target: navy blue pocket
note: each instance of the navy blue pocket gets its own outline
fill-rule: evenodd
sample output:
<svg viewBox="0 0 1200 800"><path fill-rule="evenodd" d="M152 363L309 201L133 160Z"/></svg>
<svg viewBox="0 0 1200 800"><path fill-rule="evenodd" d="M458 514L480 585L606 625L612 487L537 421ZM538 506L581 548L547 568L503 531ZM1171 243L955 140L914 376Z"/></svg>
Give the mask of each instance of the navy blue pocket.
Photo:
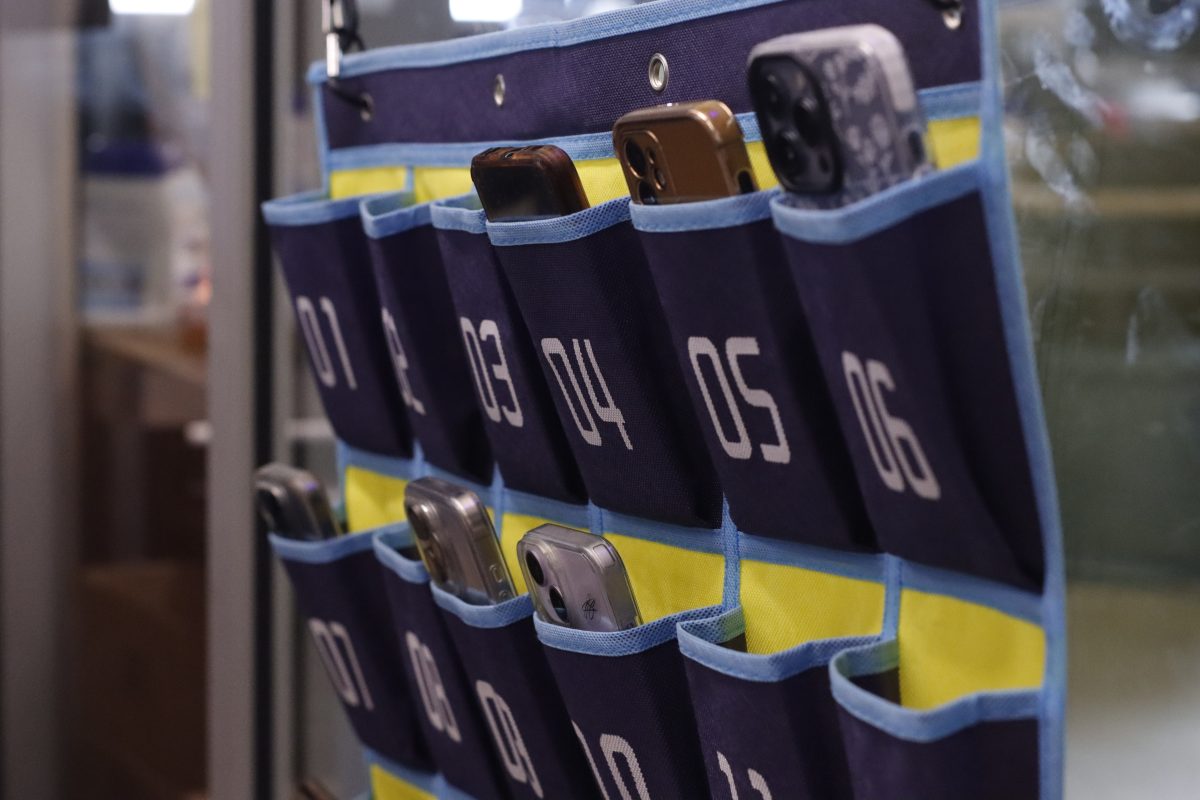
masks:
<svg viewBox="0 0 1200 800"><path fill-rule="evenodd" d="M765 191L750 195L705 202L661 206L631 205L632 221L638 229L695 412L737 526L749 533L844 549L871 549L872 538L855 477L778 237L771 222L770 200L776 193Z"/></svg>
<svg viewBox="0 0 1200 800"><path fill-rule="evenodd" d="M527 594L494 606L471 606L433 585L432 591L473 691L479 703L511 793L516 800L541 800L545 798L579 798L583 800L600 800L594 782L534 630L532 601Z"/></svg>
<svg viewBox="0 0 1200 800"><path fill-rule="evenodd" d="M370 750L405 767L428 771L433 765L418 720L404 668L404 657L393 634L382 570L373 552L373 537L368 534L354 534L320 542L301 542L272 535L271 545L284 566L295 590L296 599L322 662L361 743Z"/></svg>
<svg viewBox="0 0 1200 800"><path fill-rule="evenodd" d="M595 777L609 797L648 797L695 798L707 796L708 789L683 662L675 640L676 625L682 620L712 615L716 609L702 609L664 617L631 630L608 633L581 631L536 620L537 629L559 689Z"/></svg>
<svg viewBox="0 0 1200 800"><path fill-rule="evenodd" d="M1038 690L977 693L932 710L916 711L899 705L899 647L895 639L846 651L834 658L830 670L851 777L855 800L891 800L898 797L919 797L931 800L1033 800L1040 796Z"/></svg>
<svg viewBox="0 0 1200 800"><path fill-rule="evenodd" d="M264 203L262 209L292 302L300 332L305 343L325 411L338 438L353 446L372 453L406 457L411 455L411 436L380 321L379 299L371 271L356 198L332 201L314 193Z"/></svg>
<svg viewBox="0 0 1200 800"><path fill-rule="evenodd" d="M430 216L429 204L409 205L407 195L388 195L365 201L361 208L363 225L369 239L368 248L381 303L383 331L393 362L401 396L416 436L429 463L456 474L486 483L492 478L492 460L475 395L447 279Z"/></svg>
<svg viewBox="0 0 1200 800"><path fill-rule="evenodd" d="M414 701L425 738L440 773L451 788L478 800L502 800L509 795L487 727L431 592L429 575L416 552L405 554L402 549L415 547L408 526L398 526L395 530L378 534L375 541L375 553L382 567L395 630L404 654L405 675L414 692Z"/></svg>
<svg viewBox="0 0 1200 800"><path fill-rule="evenodd" d="M473 195L433 204L432 219L457 316L457 320L494 457L508 488L577 504L586 499L586 493L525 324L485 231L486 218Z"/></svg>
<svg viewBox="0 0 1200 800"><path fill-rule="evenodd" d="M839 731L837 707L830 692L828 661L837 653L866 639L828 639L809 642L781 652L766 655L745 653L745 624L741 607L725 613L680 625L679 641L686 667L713 798L793 798L797 800L852 800L849 768Z"/></svg>
<svg viewBox="0 0 1200 800"><path fill-rule="evenodd" d="M997 290L989 228L1004 231L1003 225L989 225L979 186L979 164L969 164L901 185L842 209L818 212L791 207L784 196L772 202L773 212L879 544L886 551L923 563L1030 588L1041 588L1043 573L1042 543L1025 438Z"/></svg>
<svg viewBox="0 0 1200 800"><path fill-rule="evenodd" d="M541 365L590 497L601 507L660 521L715 527L720 520L721 496L670 340L646 261L629 220L628 199L619 199L567 217L529 222L488 223L487 230L540 357Z"/></svg>

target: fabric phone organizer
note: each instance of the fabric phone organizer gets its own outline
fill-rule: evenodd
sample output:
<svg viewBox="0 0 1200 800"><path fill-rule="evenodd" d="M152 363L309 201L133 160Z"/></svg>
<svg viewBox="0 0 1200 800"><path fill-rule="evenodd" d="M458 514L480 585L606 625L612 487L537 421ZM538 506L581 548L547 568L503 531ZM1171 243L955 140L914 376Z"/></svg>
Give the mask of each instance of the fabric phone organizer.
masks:
<svg viewBox="0 0 1200 800"><path fill-rule="evenodd" d="M362 225L369 239L368 248L380 299L384 331L409 419L428 463L475 481L490 481L493 462L471 382L471 366L467 362L436 237L430 222L430 205L413 205L409 194L399 193L367 199L361 203Z"/></svg>
<svg viewBox="0 0 1200 800"><path fill-rule="evenodd" d="M542 368L591 499L600 507L665 522L713 528L720 521L721 495L686 394L648 268L629 220L628 198L621 198L563 218L525 222L487 222L487 232L536 347L540 350Z"/></svg>
<svg viewBox="0 0 1200 800"><path fill-rule="evenodd" d="M411 686L405 676L405 656L397 639L390 633L392 626L382 569L375 557L372 535L361 533L318 542L304 542L271 535L271 544L291 580L298 603L325 670L366 753L374 778L433 796L437 783L430 752L421 731Z"/></svg>
<svg viewBox="0 0 1200 800"><path fill-rule="evenodd" d="M415 548L410 529L404 524L374 534L374 552L382 567L396 633L405 656L405 676L417 699L417 714L427 743L446 787L453 792L478 800L504 800L508 795L491 734L481 712L473 686L468 682L444 622L432 596L428 572L416 552L405 553L403 548Z"/></svg>
<svg viewBox="0 0 1200 800"><path fill-rule="evenodd" d="M358 198L330 200L317 192L264 203L262 209L289 291L298 326L304 340L325 410L338 437L349 445L380 454L403 457L411 454L411 434L397 387L380 320L378 295L370 272L366 241L359 217Z"/></svg>

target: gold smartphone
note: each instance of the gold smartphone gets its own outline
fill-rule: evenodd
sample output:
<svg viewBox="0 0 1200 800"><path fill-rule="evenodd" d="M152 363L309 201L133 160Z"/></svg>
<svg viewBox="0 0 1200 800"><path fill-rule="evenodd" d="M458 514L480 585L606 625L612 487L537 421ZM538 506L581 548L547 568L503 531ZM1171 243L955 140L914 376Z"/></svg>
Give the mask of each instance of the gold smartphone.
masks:
<svg viewBox="0 0 1200 800"><path fill-rule="evenodd" d="M621 117L614 126L613 140L633 201L644 204L684 203L722 198L755 191L756 185L740 126L728 106L717 99L684 103L675 103L636 110Z"/></svg>
<svg viewBox="0 0 1200 800"><path fill-rule="evenodd" d="M518 558L537 612L544 621L586 631L618 631L636 627L641 620L624 564L614 546L604 538L587 532L552 524L545 524L526 533L517 546Z"/></svg>

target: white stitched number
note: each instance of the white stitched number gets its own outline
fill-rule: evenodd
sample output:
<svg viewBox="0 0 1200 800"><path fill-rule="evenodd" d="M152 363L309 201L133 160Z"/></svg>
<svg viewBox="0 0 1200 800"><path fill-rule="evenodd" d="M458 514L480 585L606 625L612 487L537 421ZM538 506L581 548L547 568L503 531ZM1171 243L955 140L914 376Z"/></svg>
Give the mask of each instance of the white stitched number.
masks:
<svg viewBox="0 0 1200 800"><path fill-rule="evenodd" d="M896 392L895 383L887 366L880 361L869 359L864 364L855 353L843 351L842 363L848 390L872 460L884 485L892 491L903 493L907 484L918 497L933 501L940 499L940 486L914 431L906 421L890 414L884 400L884 389L889 393Z"/></svg>
<svg viewBox="0 0 1200 800"><path fill-rule="evenodd" d="M312 358L318 378L323 385L332 389L338 383L336 371L330 355L316 310L310 298L299 294L295 301L298 319L307 348ZM336 310L331 300L327 297L318 297L318 304L330 327L335 346L349 389L356 390L357 384L340 327Z"/></svg>
<svg viewBox="0 0 1200 800"><path fill-rule="evenodd" d="M613 781L623 800L635 800L635 796L630 790L623 775L616 762L616 756L620 755L626 763L628 771L633 780L636 793L636 800L652 800L637 755L627 740L617 735L609 734L602 734L599 739L599 744ZM587 759L604 800L610 799L590 748L584 735L576 723L571 723L583 748Z"/></svg>
<svg viewBox="0 0 1200 800"><path fill-rule="evenodd" d="M425 415L426 411L423 402L415 397L408 374L410 366L398 332L395 319L387 309L383 308L381 312L388 348L391 355L395 374L399 383L403 402L406 406L418 415Z"/></svg>
<svg viewBox="0 0 1200 800"><path fill-rule="evenodd" d="M510 708L504 699L496 692L490 683L478 680L475 685L477 694L502 761L510 777L518 783L527 784L538 798L543 798L543 790L524 742Z"/></svg>
<svg viewBox="0 0 1200 800"><path fill-rule="evenodd" d="M439 670L430 649L412 631L407 631L405 640L418 686L418 690L427 716L434 729L443 732L453 741L459 744L463 739L447 697Z"/></svg>
<svg viewBox="0 0 1200 800"><path fill-rule="evenodd" d="M470 319L461 316L460 324L465 346L478 393L485 412L492 421L498 423L503 419L510 425L517 428L523 427L523 416L515 388L508 368L506 356L497 323L493 320L487 319L481 321L477 331ZM484 357L482 344L490 339L494 341L498 359L497 363L489 366ZM501 403L492 379L507 385L511 407Z"/></svg>
<svg viewBox="0 0 1200 800"><path fill-rule="evenodd" d="M734 397L726 371L716 344L710 338L693 336L688 338L688 351L691 365L712 420L714 429L725 453L733 459L746 460L751 458L754 451L742 414ZM743 357L757 356L761 353L757 340L752 337L729 337L725 343L725 359L742 400L749 406L766 410L771 417L776 439L775 443L761 443L759 447L763 459L770 463L786 464L790 462L790 450L777 405L770 393L762 389L752 389L746 383L738 360ZM701 358L707 358L716 376L717 383L735 429L733 438L728 436L722 426L710 389L701 368Z"/></svg>
<svg viewBox="0 0 1200 800"><path fill-rule="evenodd" d="M343 626L335 621L324 621L314 618L307 620L318 653L335 688L346 705L353 708L361 706L368 711L374 710L372 698L365 681L351 639Z"/></svg>
<svg viewBox="0 0 1200 800"><path fill-rule="evenodd" d="M725 775L731 795L731 800L739 800L739 795L731 766L725 756L719 750L717 753L719 770ZM772 794L763 776L755 770L748 769L747 774L752 788L760 794L760 800L773 800Z"/></svg>
<svg viewBox="0 0 1200 800"><path fill-rule="evenodd" d="M596 360L590 339L571 339L579 374L588 393L585 397L570 358L561 340L554 338L543 338L541 342L542 352L554 375L576 425L585 442L592 446L602 446L602 439L596 420L616 425L627 450L634 449L625 427L625 419L622 413L616 406ZM591 366L590 374L584 360L584 349ZM564 369L571 387L569 392L563 377ZM604 399L601 403L596 390L597 385Z"/></svg>

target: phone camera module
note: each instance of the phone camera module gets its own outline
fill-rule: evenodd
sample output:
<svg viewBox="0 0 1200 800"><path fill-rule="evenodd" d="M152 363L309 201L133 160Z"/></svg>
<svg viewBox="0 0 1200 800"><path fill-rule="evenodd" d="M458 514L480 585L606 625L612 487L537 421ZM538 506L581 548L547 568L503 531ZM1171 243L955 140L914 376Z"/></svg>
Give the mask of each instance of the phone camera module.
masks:
<svg viewBox="0 0 1200 800"><path fill-rule="evenodd" d="M799 134L793 130L789 129L781 132L776 139L775 144L783 170L789 175L802 175L806 173L808 168L808 162L807 149Z"/></svg>
<svg viewBox="0 0 1200 800"><path fill-rule="evenodd" d="M646 160L645 153L633 138L626 140L624 150L627 163L632 173L639 178L645 175L646 167Z"/></svg>
<svg viewBox="0 0 1200 800"><path fill-rule="evenodd" d="M823 123L820 103L813 95L808 95L801 98L793 105L793 121L800 135L808 145L815 146L821 139L826 126Z"/></svg>
<svg viewBox="0 0 1200 800"><path fill-rule="evenodd" d="M563 623L570 624L570 618L565 601L561 593L557 587L551 586L548 592L550 603L555 613Z"/></svg>
<svg viewBox="0 0 1200 800"><path fill-rule="evenodd" d="M543 585L545 580L544 571L539 561L532 552L527 552L525 556L525 560L530 576L537 585Z"/></svg>
<svg viewBox="0 0 1200 800"><path fill-rule="evenodd" d="M637 190L639 202L646 205L655 205L658 201L657 197L651 184L644 180L638 182Z"/></svg>
<svg viewBox="0 0 1200 800"><path fill-rule="evenodd" d="M788 93L783 80L779 75L771 73L766 75L762 83L763 100L769 113L775 116L782 116L786 112Z"/></svg>

